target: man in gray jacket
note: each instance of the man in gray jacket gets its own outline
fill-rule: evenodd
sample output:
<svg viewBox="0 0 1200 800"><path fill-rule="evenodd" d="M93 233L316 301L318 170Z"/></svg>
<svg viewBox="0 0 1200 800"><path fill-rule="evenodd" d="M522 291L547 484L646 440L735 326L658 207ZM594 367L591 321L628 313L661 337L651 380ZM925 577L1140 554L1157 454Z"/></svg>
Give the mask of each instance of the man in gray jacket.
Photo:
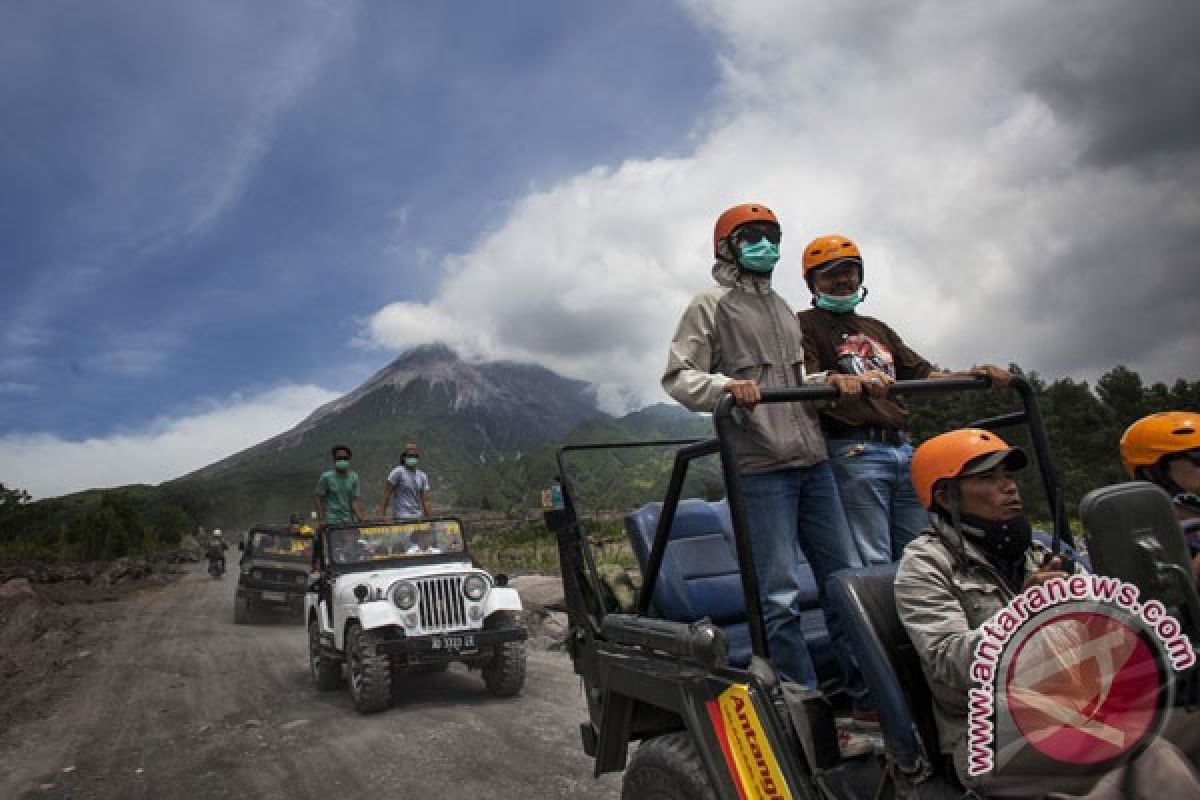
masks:
<svg viewBox="0 0 1200 800"><path fill-rule="evenodd" d="M1096 798L1123 797L1129 786L1137 786L1136 797L1200 796L1200 786L1179 751L1159 738L1127 766L1105 773L1086 763L1053 763L1027 744L1045 732L1014 734L1010 723L995 720L995 744L1002 745L994 770L972 777L968 771L969 760L978 756L969 739L969 693L976 681L976 649L984 637L983 626L1023 591L1066 576L1060 559L1034 540L1012 472L1026 466L1026 455L992 432L976 429L959 429L932 438L917 448L912 461L912 481L920 502L932 512L931 525L906 548L900 562L895 585L896 610L917 653L932 694L941 752L951 757L959 780L967 787L989 797L1043 797L1050 793ZM1021 645L1062 661L1057 674L1066 676L1057 707L1072 708L1075 679L1080 693L1092 691L1092 684L1082 679L1080 664L1068 659L1088 641L1070 626L1037 627L1041 639L1026 638Z"/></svg>
<svg viewBox="0 0 1200 800"><path fill-rule="evenodd" d="M817 679L803 634L799 603L799 548L805 552L816 576L828 627L852 693L865 706L869 702L835 618L824 599L825 578L838 570L862 566L847 526L819 426L808 407L798 404L759 404L762 388L794 388L809 382L831 382L847 395L861 392L864 382L858 375L804 375L803 333L788 303L771 288L771 273L779 256L780 226L773 212L762 204L744 204L729 209L719 216L714 233L715 264L712 273L717 285L697 295L684 312L672 341L662 386L675 399L693 411L712 411L723 392L736 398L734 449L742 487L772 662L785 679L817 688Z"/></svg>

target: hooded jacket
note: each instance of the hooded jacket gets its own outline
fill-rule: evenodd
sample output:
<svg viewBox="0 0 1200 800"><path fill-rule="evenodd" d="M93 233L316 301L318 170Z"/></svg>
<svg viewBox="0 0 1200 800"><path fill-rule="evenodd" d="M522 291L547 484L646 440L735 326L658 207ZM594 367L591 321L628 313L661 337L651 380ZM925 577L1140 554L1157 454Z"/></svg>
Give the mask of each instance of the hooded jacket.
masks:
<svg viewBox="0 0 1200 800"><path fill-rule="evenodd" d="M666 392L690 410L712 412L727 383L733 379L755 380L763 388L790 388L824 380L824 372L805 377L803 333L791 307L771 287L769 276L755 275L739 269L735 264L718 261L711 272L718 285L697 295L684 312L671 343L667 366L661 381ZM748 474L763 473L789 468L810 466L827 459L825 441L810 405L795 403L758 404L752 411L739 407L734 410L734 448L740 473Z"/></svg>

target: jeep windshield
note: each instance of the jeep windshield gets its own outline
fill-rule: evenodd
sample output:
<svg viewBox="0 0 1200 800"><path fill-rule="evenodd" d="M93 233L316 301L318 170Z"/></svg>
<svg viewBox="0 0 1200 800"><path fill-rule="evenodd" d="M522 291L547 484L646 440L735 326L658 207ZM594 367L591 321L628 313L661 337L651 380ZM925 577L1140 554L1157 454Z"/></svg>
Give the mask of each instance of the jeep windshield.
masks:
<svg viewBox="0 0 1200 800"><path fill-rule="evenodd" d="M264 532L260 531L252 533L251 544L251 551L254 557L275 560L306 562L311 561L313 537L276 532Z"/></svg>
<svg viewBox="0 0 1200 800"><path fill-rule="evenodd" d="M388 523L333 530L327 533L331 559L336 565L366 564L386 560L401 560L436 555L464 553L465 549L461 526L457 519L432 521Z"/></svg>

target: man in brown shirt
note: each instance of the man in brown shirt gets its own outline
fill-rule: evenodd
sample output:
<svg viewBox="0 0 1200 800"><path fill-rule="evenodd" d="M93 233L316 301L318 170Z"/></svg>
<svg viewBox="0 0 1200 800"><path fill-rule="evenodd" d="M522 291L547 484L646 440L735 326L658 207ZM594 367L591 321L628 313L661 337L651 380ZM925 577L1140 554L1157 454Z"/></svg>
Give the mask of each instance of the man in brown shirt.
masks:
<svg viewBox="0 0 1200 800"><path fill-rule="evenodd" d="M865 564L885 564L899 559L904 548L929 522L928 513L917 500L910 479L911 447L905 407L890 397L865 393L841 398L819 415L841 497L855 543ZM797 315L803 329L806 369L864 376L883 385L900 380L973 376L988 377L996 388L1008 386L1010 374L997 366L985 365L961 373L935 372L931 364L913 350L883 321L855 313L868 291L863 286L863 259L856 245L842 235L817 237L803 252L804 275L813 297L813 308Z"/></svg>

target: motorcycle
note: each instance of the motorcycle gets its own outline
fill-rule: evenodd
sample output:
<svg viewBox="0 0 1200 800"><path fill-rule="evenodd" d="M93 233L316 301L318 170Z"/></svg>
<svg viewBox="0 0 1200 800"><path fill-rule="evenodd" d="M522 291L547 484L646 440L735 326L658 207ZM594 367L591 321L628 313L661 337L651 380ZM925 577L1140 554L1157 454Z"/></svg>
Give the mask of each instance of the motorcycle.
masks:
<svg viewBox="0 0 1200 800"><path fill-rule="evenodd" d="M216 558L209 561L208 571L213 579L220 579L223 575L225 570L222 562Z"/></svg>

